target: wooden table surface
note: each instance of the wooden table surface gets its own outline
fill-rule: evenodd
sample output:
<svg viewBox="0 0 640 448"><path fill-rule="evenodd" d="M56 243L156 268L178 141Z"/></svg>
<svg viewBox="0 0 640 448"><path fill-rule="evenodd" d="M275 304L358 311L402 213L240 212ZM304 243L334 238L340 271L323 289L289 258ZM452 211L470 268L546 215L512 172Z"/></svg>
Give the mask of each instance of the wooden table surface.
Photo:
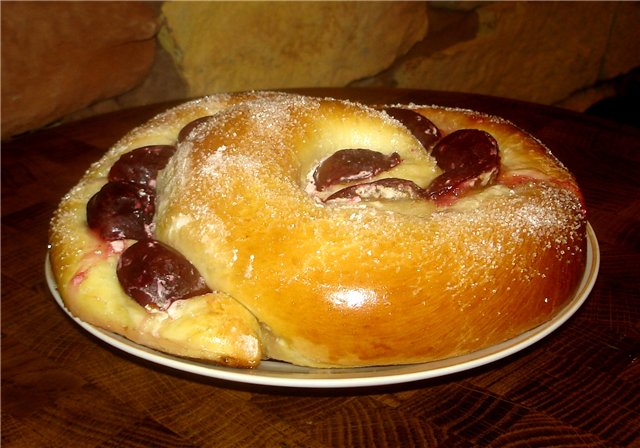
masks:
<svg viewBox="0 0 640 448"><path fill-rule="evenodd" d="M105 344L81 328L58 307L46 284L44 272L48 222L60 198L75 184L85 169L129 129L165 108L166 104L126 110L46 129L2 143L2 446L7 447L271 447L550 446L640 446L640 130L568 111L505 99L442 92L364 89L312 91L376 103L409 102L467 107L505 117L541 139L576 176L586 199L590 221L599 241L601 256L600 274L588 299L572 318L551 335L528 348L492 364L446 376L389 386L333 389L284 388L229 382L186 373L145 361Z"/></svg>

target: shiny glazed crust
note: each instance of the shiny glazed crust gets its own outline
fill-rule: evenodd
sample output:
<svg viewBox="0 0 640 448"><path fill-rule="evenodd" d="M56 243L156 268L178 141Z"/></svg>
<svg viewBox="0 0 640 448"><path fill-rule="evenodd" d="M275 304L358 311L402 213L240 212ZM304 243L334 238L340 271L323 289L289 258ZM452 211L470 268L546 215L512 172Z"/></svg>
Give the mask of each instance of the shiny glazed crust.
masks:
<svg viewBox="0 0 640 448"><path fill-rule="evenodd" d="M465 110L407 105L435 123L446 134L465 127L486 130L498 141L502 166L496 183L445 205L422 200L322 202L315 193L311 174L320 161L342 148L367 148L385 153L398 152L404 162L379 177L403 177L425 186L440 173L436 164L404 126L380 111L349 102L264 92L206 97L170 110L130 133L106 154L63 200L51 226L51 259L59 290L68 308L81 319L125 336L134 341L167 352L237 366L253 367L266 357L306 366L345 367L423 362L467 353L509 339L552 318L570 298L583 272L586 256L585 215L576 181L541 143L504 120ZM149 144L174 144L181 127L203 115L215 115L194 129L159 176L154 236L178 250L197 267L214 293L174 303L168 312L150 313L124 294L114 273L121 246L100 241L85 225L85 203L105 182L109 168L122 153Z"/></svg>

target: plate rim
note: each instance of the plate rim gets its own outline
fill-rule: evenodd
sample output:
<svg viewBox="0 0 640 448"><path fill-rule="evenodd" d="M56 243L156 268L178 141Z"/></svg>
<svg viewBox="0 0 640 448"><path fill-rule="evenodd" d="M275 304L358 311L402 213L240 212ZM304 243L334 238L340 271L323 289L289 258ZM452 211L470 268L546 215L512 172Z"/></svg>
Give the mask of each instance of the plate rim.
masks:
<svg viewBox="0 0 640 448"><path fill-rule="evenodd" d="M121 336L94 326L73 315L66 307L58 291L49 259L49 250L45 259L45 275L48 287L56 302L68 316L89 333L111 346L136 357L173 369L211 378L239 383L267 386L302 388L346 388L379 386L406 383L454 374L498 361L533 345L559 328L582 306L591 292L596 281L600 266L600 254L598 240L592 227L588 221L586 225L587 245L587 254L584 273L571 301L550 320L511 339L468 354L431 362L405 365L330 369L304 368L278 361L265 360L256 369L241 369L215 365L201 361L183 358L146 347L131 341ZM269 366L273 370L264 370Z"/></svg>

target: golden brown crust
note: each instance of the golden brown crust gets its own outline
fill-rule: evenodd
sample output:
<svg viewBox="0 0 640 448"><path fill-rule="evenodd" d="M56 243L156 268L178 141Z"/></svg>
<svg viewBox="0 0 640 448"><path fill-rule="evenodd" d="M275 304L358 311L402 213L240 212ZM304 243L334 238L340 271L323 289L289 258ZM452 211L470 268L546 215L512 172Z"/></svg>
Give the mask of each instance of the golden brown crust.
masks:
<svg viewBox="0 0 640 448"><path fill-rule="evenodd" d="M180 335L184 348L164 341L143 325L149 314L120 291L113 268L117 255L85 229L83 208L89 198L104 182L108 168L122 152L147 144L173 143L181 127L196 117L220 111L216 117L193 130L158 178L156 238L176 248L197 267L238 324L263 355L302 365L322 367L375 365L421 362L462 354L509 339L553 317L571 296L585 268L585 215L574 179L541 143L503 120L468 111L434 107L410 106L448 133L465 127L486 130L498 141L502 162L498 183L443 207L419 201L322 202L314 193L310 174L320 160L343 148L363 147L386 153L398 151L404 163L384 176L412 177L422 187L438 174L438 169L407 129L383 113L351 102L268 93L212 97L168 112L128 135L96 165L62 203L51 228L52 261L60 291L68 307L80 318L164 351L190 356L187 339ZM73 283L118 292L102 298L77 289ZM232 364L243 365L241 350L225 356L217 346L213 360L235 359ZM223 336L230 334L223 318L206 328ZM244 364L254 365L262 354L257 348ZM111 256L102 258L92 255L98 248ZM225 345L237 349L241 344L237 341ZM88 301L101 306L77 305ZM190 300L180 301L188 309Z"/></svg>

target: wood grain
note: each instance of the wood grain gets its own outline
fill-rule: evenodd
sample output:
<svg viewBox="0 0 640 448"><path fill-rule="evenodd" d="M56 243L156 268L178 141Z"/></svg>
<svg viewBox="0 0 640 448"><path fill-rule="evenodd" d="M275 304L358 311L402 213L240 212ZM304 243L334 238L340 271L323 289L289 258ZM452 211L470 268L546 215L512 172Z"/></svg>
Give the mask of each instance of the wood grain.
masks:
<svg viewBox="0 0 640 448"><path fill-rule="evenodd" d="M170 105L160 104L113 113L28 134L2 143L2 446L7 447L414 447L514 447L547 446L621 447L640 445L640 130L554 108L505 99L452 93L385 89L338 90L317 89L306 93L337 96L373 103L411 102L465 107L503 116L540 138L576 176L582 188L592 224L601 246L601 273L587 302L565 325L539 343L508 358L477 369L440 378L387 387L331 390L287 389L236 384L175 371L120 352L85 332L58 308L47 288L43 270L49 220L60 198L75 184L85 169L129 129Z"/></svg>

